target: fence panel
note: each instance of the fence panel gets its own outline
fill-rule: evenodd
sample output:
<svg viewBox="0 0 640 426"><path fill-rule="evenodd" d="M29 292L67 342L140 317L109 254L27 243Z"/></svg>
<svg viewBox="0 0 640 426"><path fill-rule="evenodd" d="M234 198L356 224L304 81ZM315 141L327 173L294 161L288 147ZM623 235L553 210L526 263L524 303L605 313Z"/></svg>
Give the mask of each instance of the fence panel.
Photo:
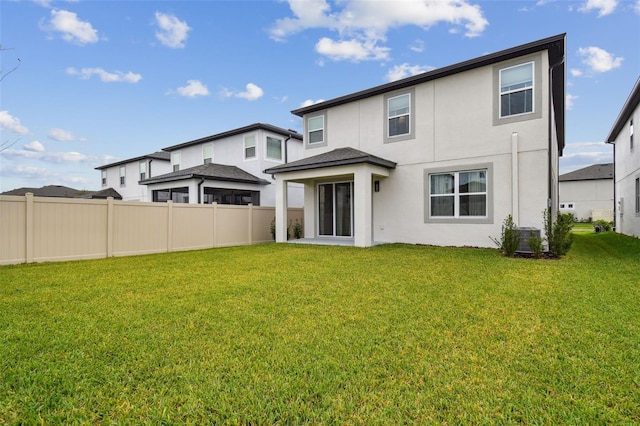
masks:
<svg viewBox="0 0 640 426"><path fill-rule="evenodd" d="M26 198L21 196L1 196L0 209L0 264L21 263L26 262Z"/></svg>

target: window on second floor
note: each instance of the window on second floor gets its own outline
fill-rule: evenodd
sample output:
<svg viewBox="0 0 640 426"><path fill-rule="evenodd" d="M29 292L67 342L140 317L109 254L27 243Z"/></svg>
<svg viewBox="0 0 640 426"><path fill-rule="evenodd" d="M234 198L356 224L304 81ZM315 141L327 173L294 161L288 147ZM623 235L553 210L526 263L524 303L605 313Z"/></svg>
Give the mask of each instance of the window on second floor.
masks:
<svg viewBox="0 0 640 426"><path fill-rule="evenodd" d="M107 184L107 172L106 170L102 170L101 173L101 180L102 186L106 186Z"/></svg>
<svg viewBox="0 0 640 426"><path fill-rule="evenodd" d="M633 151L634 147L634 136L633 119L631 119L629 125L630 150Z"/></svg>
<svg viewBox="0 0 640 426"><path fill-rule="evenodd" d="M255 135L249 135L244 137L244 158L247 159L251 159L256 157L256 148Z"/></svg>
<svg viewBox="0 0 640 426"><path fill-rule="evenodd" d="M144 161L139 163L139 170L140 180L142 180L146 179L147 175L147 165L146 161Z"/></svg>
<svg viewBox="0 0 640 426"><path fill-rule="evenodd" d="M411 110L410 106L411 96L410 94L403 94L403 95L392 97L387 100L388 138L405 135L410 133L411 123L410 116Z"/></svg>
<svg viewBox="0 0 640 426"><path fill-rule="evenodd" d="M213 162L213 144L208 144L203 146L203 164L209 164Z"/></svg>
<svg viewBox="0 0 640 426"><path fill-rule="evenodd" d="M324 115L320 115L318 116L310 117L307 121L308 144L322 144L325 140L325 124Z"/></svg>
<svg viewBox="0 0 640 426"><path fill-rule="evenodd" d="M266 158L268 159L282 161L282 141L283 140L267 136L266 141Z"/></svg>
<svg viewBox="0 0 640 426"><path fill-rule="evenodd" d="M175 152L171 154L172 164L172 168L174 172L180 170L181 155L180 152Z"/></svg>
<svg viewBox="0 0 640 426"><path fill-rule="evenodd" d="M514 115L529 113L534 111L533 92L534 94L534 62L528 62L528 63L517 65L500 70L500 117L506 117Z"/></svg>
<svg viewBox="0 0 640 426"><path fill-rule="evenodd" d="M120 181L120 185L123 186L125 185L126 181L126 170L125 166L121 166L119 170Z"/></svg>

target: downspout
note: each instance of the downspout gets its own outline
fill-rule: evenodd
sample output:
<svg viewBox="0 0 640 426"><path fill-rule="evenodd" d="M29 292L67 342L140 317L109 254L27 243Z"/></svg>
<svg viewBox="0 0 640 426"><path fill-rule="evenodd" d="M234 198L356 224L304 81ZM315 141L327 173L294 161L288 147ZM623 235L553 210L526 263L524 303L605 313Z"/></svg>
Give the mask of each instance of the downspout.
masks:
<svg viewBox="0 0 640 426"><path fill-rule="evenodd" d="M616 180L616 169L615 165L616 161L616 144L610 140L605 143L613 145L613 230L616 231L617 225L617 205Z"/></svg>
<svg viewBox="0 0 640 426"><path fill-rule="evenodd" d="M151 163L153 160L154 159L149 159L148 162L148 174L149 176L147 177L151 178L152 177L151 174Z"/></svg>
<svg viewBox="0 0 640 426"><path fill-rule="evenodd" d="M549 172L548 185L548 194L547 207L549 210L550 215L551 213L551 207L553 206L552 197L553 191L552 178L553 166L552 162L553 142L552 116L553 108L553 70L557 67L564 64L565 60L564 52L562 58L557 62L553 64L549 67L548 90L548 148L549 152L548 157L548 168Z"/></svg>
<svg viewBox="0 0 640 426"><path fill-rule="evenodd" d="M205 180L204 178L201 178L200 183L199 181L197 189L198 191L198 204L201 204L201 187Z"/></svg>
<svg viewBox="0 0 640 426"><path fill-rule="evenodd" d="M284 162L285 164L288 163L288 142L291 138L292 137L290 133L286 139L285 138L284 145Z"/></svg>

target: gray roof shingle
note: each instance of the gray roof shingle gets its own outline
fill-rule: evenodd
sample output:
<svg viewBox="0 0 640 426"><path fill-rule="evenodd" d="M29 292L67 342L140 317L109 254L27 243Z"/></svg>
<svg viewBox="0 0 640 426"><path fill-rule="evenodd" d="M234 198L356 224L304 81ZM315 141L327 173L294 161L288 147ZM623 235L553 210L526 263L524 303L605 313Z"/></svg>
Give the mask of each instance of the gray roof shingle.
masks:
<svg viewBox="0 0 640 426"><path fill-rule="evenodd" d="M346 148L340 148L321 154L267 169L263 172L270 174L274 174L284 172L314 169L363 163L373 164L391 169L395 169L397 163L348 147Z"/></svg>
<svg viewBox="0 0 640 426"><path fill-rule="evenodd" d="M590 180L609 179L613 179L614 173L613 163L607 163L605 164L598 164L589 166L584 168L560 175L559 177L559 181L573 181Z"/></svg>
<svg viewBox="0 0 640 426"><path fill-rule="evenodd" d="M157 176L140 181L139 183L145 185L163 182L168 182L196 178L201 178L207 180L227 181L243 183L247 183L261 185L267 185L271 183L255 176L235 166L226 165L213 163L209 163L180 170Z"/></svg>

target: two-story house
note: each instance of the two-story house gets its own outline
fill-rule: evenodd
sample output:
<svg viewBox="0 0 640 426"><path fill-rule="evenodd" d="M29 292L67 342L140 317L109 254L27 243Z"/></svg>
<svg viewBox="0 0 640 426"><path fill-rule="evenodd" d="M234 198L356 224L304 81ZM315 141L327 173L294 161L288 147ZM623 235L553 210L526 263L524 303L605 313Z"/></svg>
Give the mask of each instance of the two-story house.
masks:
<svg viewBox="0 0 640 426"><path fill-rule="evenodd" d="M639 78L622 108L605 142L612 144L614 149L614 194L615 225L616 231L628 235L640 237L640 142L634 136L634 123L638 124L640 120L640 78Z"/></svg>
<svg viewBox="0 0 640 426"><path fill-rule="evenodd" d="M102 185L117 187L125 200L165 202L170 200L177 203L208 204L215 202L223 204L274 206L275 200L275 187L272 183L271 175L263 173L264 169L302 158L302 135L294 131L262 123L255 123L250 125L164 148L160 152L98 167L102 174ZM289 189L289 202L292 207L301 207L303 200L303 187L293 183Z"/></svg>
<svg viewBox="0 0 640 426"><path fill-rule="evenodd" d="M291 111L303 120L305 158L264 170L276 177L276 241L286 242L287 189L291 181L304 185L304 238L316 242L341 242L366 248L380 241L438 245L495 247L490 237L499 237L504 219L510 214L521 227L543 228L543 212L549 207L554 217L558 210L558 161L565 143L565 33Z"/></svg>

